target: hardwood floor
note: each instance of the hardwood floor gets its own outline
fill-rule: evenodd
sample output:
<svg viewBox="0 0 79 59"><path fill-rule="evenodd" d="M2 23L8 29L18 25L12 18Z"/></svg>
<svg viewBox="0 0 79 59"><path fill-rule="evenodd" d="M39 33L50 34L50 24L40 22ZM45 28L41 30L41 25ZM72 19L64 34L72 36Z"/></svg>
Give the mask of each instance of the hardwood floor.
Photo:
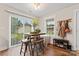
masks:
<svg viewBox="0 0 79 59"><path fill-rule="evenodd" d="M76 51L77 56L79 56L79 50Z"/></svg>
<svg viewBox="0 0 79 59"><path fill-rule="evenodd" d="M45 50L44 55L40 55L43 56L71 56L76 55L71 52L73 51L67 51L63 49L56 47L52 45L48 45L47 49L46 47ZM0 56L24 56L22 55L24 54L20 55L20 46L16 46L18 47L14 47L4 51L0 52ZM26 56L30 56L29 53L30 52L26 52Z"/></svg>

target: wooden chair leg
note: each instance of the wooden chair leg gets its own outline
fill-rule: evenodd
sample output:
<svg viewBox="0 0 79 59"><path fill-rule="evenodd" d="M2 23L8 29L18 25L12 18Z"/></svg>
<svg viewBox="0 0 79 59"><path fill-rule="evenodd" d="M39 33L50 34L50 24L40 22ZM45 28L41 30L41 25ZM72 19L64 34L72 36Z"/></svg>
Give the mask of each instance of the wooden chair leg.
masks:
<svg viewBox="0 0 79 59"><path fill-rule="evenodd" d="M32 56L32 44L29 45L30 56Z"/></svg>
<svg viewBox="0 0 79 59"><path fill-rule="evenodd" d="M32 56L34 56L34 49L32 49Z"/></svg>
<svg viewBox="0 0 79 59"><path fill-rule="evenodd" d="M22 43L20 51L20 56L21 54L23 46L23 43Z"/></svg>
<svg viewBox="0 0 79 59"><path fill-rule="evenodd" d="M33 54L32 48L32 44L29 44L28 49L29 47L30 56L34 55Z"/></svg>
<svg viewBox="0 0 79 59"><path fill-rule="evenodd" d="M27 49L27 44L25 44L25 48L24 55L25 56Z"/></svg>
<svg viewBox="0 0 79 59"><path fill-rule="evenodd" d="M38 53L39 47L38 49L39 44L36 44L35 49L36 47L36 54L38 57L39 54Z"/></svg>
<svg viewBox="0 0 79 59"><path fill-rule="evenodd" d="M45 47L43 41L42 43L43 53L44 55L44 49Z"/></svg>
<svg viewBox="0 0 79 59"><path fill-rule="evenodd" d="M40 56L38 54L38 50L37 52L37 56Z"/></svg>

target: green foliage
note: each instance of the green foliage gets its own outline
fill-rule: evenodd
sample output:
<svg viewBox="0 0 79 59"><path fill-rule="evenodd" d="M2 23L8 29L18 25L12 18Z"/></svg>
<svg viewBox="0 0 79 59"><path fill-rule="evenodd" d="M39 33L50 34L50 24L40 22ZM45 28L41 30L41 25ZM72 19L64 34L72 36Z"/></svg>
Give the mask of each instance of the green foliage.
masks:
<svg viewBox="0 0 79 59"><path fill-rule="evenodd" d="M12 37L17 40L21 40L23 36L21 33L18 33L18 30L21 25L22 27L22 24L20 20L19 21L17 17L11 17L11 29Z"/></svg>
<svg viewBox="0 0 79 59"><path fill-rule="evenodd" d="M53 32L47 32L48 35L53 35L55 33Z"/></svg>
<svg viewBox="0 0 79 59"><path fill-rule="evenodd" d="M42 31L38 28L34 30L36 31L34 32L40 33Z"/></svg>
<svg viewBox="0 0 79 59"><path fill-rule="evenodd" d="M39 19L37 18L33 18L32 21L34 31L36 27L37 26L39 25Z"/></svg>
<svg viewBox="0 0 79 59"><path fill-rule="evenodd" d="M17 26L16 26L18 22L18 18L12 17L11 18L11 31L12 33L17 32Z"/></svg>
<svg viewBox="0 0 79 59"><path fill-rule="evenodd" d="M20 20L19 21L17 17L11 17L11 32L13 33L17 33L19 27L23 25L22 24Z"/></svg>
<svg viewBox="0 0 79 59"><path fill-rule="evenodd" d="M39 29L35 29L35 31L33 32L30 33L32 34L37 34L41 32L41 30Z"/></svg>
<svg viewBox="0 0 79 59"><path fill-rule="evenodd" d="M33 26L34 25L38 25L39 23L39 19L37 18L33 18L32 21Z"/></svg>
<svg viewBox="0 0 79 59"><path fill-rule="evenodd" d="M21 40L23 38L23 34L17 33L13 34L15 35L15 39L17 40Z"/></svg>

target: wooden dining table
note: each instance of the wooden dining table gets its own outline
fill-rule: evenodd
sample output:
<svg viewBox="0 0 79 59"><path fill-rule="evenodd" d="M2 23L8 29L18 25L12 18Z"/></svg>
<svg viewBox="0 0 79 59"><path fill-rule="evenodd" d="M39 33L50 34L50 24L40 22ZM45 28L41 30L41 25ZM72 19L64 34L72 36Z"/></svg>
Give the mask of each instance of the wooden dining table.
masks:
<svg viewBox="0 0 79 59"><path fill-rule="evenodd" d="M45 33L39 33L35 34L27 33L23 35L26 35L24 36L29 38L27 39L31 39L32 36L36 41L36 39L40 39L41 37L39 36L47 34Z"/></svg>
<svg viewBox="0 0 79 59"><path fill-rule="evenodd" d="M44 39L40 36L43 35L45 35L45 33L40 33L36 34L26 33L25 36L27 36L29 41L30 41L31 44L32 40L31 42L32 39L36 41ZM30 53L30 55L31 55L31 54Z"/></svg>

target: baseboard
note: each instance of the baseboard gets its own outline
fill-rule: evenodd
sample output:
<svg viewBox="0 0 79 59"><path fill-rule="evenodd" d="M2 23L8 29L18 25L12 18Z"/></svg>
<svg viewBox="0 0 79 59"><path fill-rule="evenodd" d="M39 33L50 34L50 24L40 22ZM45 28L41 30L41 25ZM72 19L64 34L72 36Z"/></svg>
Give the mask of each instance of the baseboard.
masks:
<svg viewBox="0 0 79 59"><path fill-rule="evenodd" d="M0 51L1 52L3 52L9 49L8 47L7 49L3 50Z"/></svg>

